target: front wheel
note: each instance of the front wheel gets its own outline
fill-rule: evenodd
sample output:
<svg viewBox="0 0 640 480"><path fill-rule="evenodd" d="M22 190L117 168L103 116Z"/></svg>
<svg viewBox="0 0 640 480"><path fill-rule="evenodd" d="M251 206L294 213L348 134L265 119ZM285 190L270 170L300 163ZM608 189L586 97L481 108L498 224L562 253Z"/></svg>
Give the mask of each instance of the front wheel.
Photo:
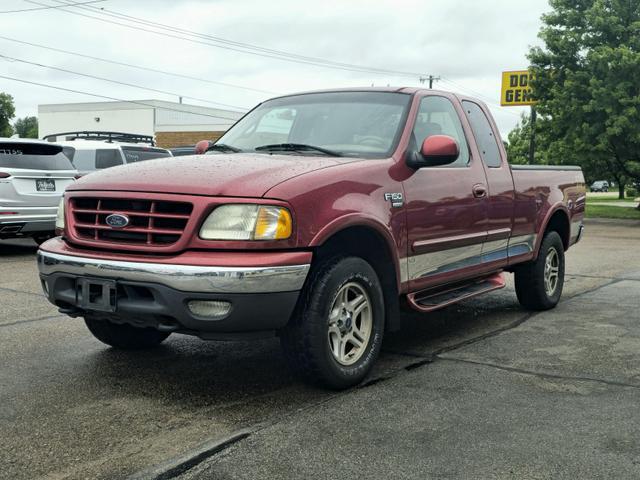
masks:
<svg viewBox="0 0 640 480"><path fill-rule="evenodd" d="M515 271L515 287L518 300L525 308L533 310L546 310L555 307L559 301L563 288L565 268L564 247L561 238L557 232L551 231L544 236L537 259L520 266Z"/></svg>
<svg viewBox="0 0 640 480"><path fill-rule="evenodd" d="M292 369L309 381L334 389L344 389L360 383L370 371L380 352L384 329L384 300L380 282L373 268L363 259L355 257L333 259L324 263L312 272L302 293L292 319L281 333L281 342L285 355Z"/></svg>
<svg viewBox="0 0 640 480"><path fill-rule="evenodd" d="M106 320L85 317L85 321L86 325L95 338L108 345L118 349L131 350L152 348L158 345L167 338L170 334L151 328L140 328L125 324L116 324Z"/></svg>

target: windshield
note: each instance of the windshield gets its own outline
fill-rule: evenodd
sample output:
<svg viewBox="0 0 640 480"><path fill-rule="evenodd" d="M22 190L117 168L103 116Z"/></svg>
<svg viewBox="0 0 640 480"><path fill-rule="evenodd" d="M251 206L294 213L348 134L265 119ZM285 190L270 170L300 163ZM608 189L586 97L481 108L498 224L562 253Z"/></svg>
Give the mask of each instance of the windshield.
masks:
<svg viewBox="0 0 640 480"><path fill-rule="evenodd" d="M262 153L282 152L278 149L277 144L288 144L281 147L284 153L293 151L307 155L327 155L319 150L306 149L301 146L319 147L343 156L381 158L390 156L398 142L403 122L411 99L410 95L392 92L332 92L290 96L267 101L249 113L220 138L216 143L246 151L258 151ZM291 146L300 145L300 150ZM221 153L212 150L210 154ZM271 148L258 149L267 146Z"/></svg>

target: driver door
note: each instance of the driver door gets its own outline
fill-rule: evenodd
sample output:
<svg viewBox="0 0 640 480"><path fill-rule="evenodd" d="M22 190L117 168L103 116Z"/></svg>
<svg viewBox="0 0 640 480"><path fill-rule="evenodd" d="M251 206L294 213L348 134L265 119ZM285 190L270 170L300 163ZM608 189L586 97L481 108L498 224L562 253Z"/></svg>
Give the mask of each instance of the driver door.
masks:
<svg viewBox="0 0 640 480"><path fill-rule="evenodd" d="M444 166L419 168L404 183L406 199L408 247L408 278L410 282L409 290L416 291L468 274L467 270L481 263L482 248L487 234L488 214L486 180L485 172L479 159L472 158L467 138L473 138L469 132L468 124L461 121L462 116L458 106L445 96L429 95L422 98L414 125L410 149L417 153L425 138L432 135L441 134L450 136L458 142L460 153L459 157L454 163Z"/></svg>

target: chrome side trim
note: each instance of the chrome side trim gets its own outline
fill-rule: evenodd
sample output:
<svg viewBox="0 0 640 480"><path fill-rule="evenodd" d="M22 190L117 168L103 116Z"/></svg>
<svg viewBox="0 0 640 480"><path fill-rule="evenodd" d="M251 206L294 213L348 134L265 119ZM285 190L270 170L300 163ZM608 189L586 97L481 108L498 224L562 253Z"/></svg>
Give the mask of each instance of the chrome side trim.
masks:
<svg viewBox="0 0 640 480"><path fill-rule="evenodd" d="M310 268L310 264L283 266L257 267L228 267L177 265L105 260L57 254L39 250L37 257L39 271L43 275L62 273L83 277L98 277L134 281L158 283L177 290L189 292L223 293L264 293L296 291L301 289Z"/></svg>
<svg viewBox="0 0 640 480"><path fill-rule="evenodd" d="M533 252L536 239L536 234L519 236L490 241L467 246L427 253L413 256L408 259L408 280L413 280L424 277L496 261L505 260L509 257Z"/></svg>
<svg viewBox="0 0 640 480"><path fill-rule="evenodd" d="M529 235L524 235L513 237L509 239L508 250L508 256L511 257L525 254L533 252L536 241L537 235L535 234L527 234Z"/></svg>
<svg viewBox="0 0 640 480"><path fill-rule="evenodd" d="M499 240L489 241L484 243L482 249L482 255L481 262L485 263L507 259L508 255L508 250L509 238L505 238Z"/></svg>
<svg viewBox="0 0 640 480"><path fill-rule="evenodd" d="M481 263L482 243L477 244L444 250L409 257L408 270L410 280L455 270Z"/></svg>

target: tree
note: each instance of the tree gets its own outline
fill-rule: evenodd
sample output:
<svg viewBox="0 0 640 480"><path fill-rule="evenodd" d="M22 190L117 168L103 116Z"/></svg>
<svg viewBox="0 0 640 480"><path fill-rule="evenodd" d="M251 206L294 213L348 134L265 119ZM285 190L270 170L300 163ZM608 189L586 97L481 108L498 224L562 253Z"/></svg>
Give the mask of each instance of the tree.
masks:
<svg viewBox="0 0 640 480"><path fill-rule="evenodd" d="M543 26L539 34L545 46L532 48L529 53L534 79L532 83L533 95L538 101L537 110L548 122L548 154L552 157L563 152L571 154L567 159L555 158L561 163L576 161L588 171L605 171L617 181L622 197L625 185L629 180L640 181L640 62L640 2L627 0L549 0L553 11L542 16Z"/></svg>
<svg viewBox="0 0 640 480"><path fill-rule="evenodd" d="M517 164L527 164L529 161L529 153L531 137L531 125L530 116L523 113L519 122L508 135L508 141L507 152L510 163ZM547 140L546 125L548 122L543 118L538 117L536 121L536 146L534 156L534 164L541 164L558 163L549 158L547 150Z"/></svg>
<svg viewBox="0 0 640 480"><path fill-rule="evenodd" d="M37 117L33 116L26 116L26 117L17 119L14 124L14 128L16 133L22 138L38 138L38 121Z"/></svg>
<svg viewBox="0 0 640 480"><path fill-rule="evenodd" d="M6 93L0 92L0 137L10 137L13 133L13 129L10 123L11 119L13 119L15 115L15 109L12 96Z"/></svg>

